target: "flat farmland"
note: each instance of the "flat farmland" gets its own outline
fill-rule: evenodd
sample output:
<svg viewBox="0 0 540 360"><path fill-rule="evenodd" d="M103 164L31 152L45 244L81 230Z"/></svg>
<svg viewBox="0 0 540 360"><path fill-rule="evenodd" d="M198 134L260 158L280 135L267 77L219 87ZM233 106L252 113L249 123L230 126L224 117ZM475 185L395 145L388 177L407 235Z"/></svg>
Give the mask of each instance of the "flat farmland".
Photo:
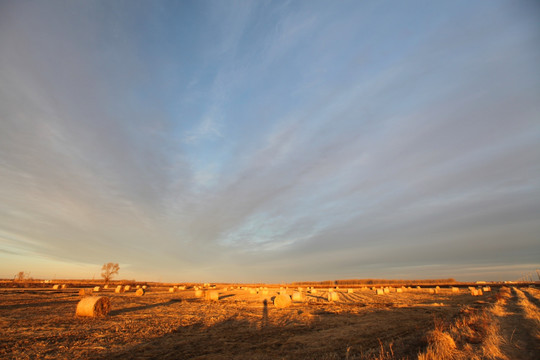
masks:
<svg viewBox="0 0 540 360"><path fill-rule="evenodd" d="M455 293L449 288L441 288L438 293L430 293L428 289L405 289L399 294L392 288L388 294L378 295L371 289L335 289L336 301L329 301L329 288L320 288L313 294L302 291L303 299L283 308L276 308L272 300L280 291L279 287L267 286L268 290L249 288L219 288L219 301L209 301L196 297L193 289L170 292L168 288L153 287L143 296L136 296L133 290L121 294L108 289L91 296L108 296L112 311L105 317L76 317L75 310L80 299L78 287L56 290L50 288L0 289L0 359L48 359L65 358L104 359L409 359L445 358L440 351L448 350L450 358L509 358L536 359L540 353L538 346L540 336L538 312L540 291L532 288L506 289L499 295L497 288L480 296L472 296L466 287ZM451 337L452 341L443 349L437 334ZM291 295L298 289L288 288L281 290Z"/></svg>

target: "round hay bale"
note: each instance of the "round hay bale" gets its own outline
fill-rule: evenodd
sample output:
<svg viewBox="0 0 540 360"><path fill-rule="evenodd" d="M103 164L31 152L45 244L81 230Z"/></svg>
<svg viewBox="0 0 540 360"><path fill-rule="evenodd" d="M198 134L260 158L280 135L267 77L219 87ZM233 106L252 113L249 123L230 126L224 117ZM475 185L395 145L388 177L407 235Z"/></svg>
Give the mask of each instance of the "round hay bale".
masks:
<svg viewBox="0 0 540 360"><path fill-rule="evenodd" d="M66 284L62 284L61 287L62 289L66 289L67 287L67 285Z"/></svg>
<svg viewBox="0 0 540 360"><path fill-rule="evenodd" d="M329 292L328 295L328 301L332 302L335 301L339 301L339 294L336 292Z"/></svg>
<svg viewBox="0 0 540 360"><path fill-rule="evenodd" d="M124 291L124 287L123 289L122 285L118 285L115 290L115 293L123 293Z"/></svg>
<svg viewBox="0 0 540 360"><path fill-rule="evenodd" d="M174 293L176 290L176 288L172 287L170 289L169 287L169 292Z"/></svg>
<svg viewBox="0 0 540 360"><path fill-rule="evenodd" d="M293 292L292 299L292 301L303 302L305 298L303 293L301 292Z"/></svg>
<svg viewBox="0 0 540 360"><path fill-rule="evenodd" d="M218 301L219 299L219 292L217 291L206 291L205 296L205 300L212 301Z"/></svg>
<svg viewBox="0 0 540 360"><path fill-rule="evenodd" d="M141 286L140 285L136 285L136 289L139 289Z"/></svg>
<svg viewBox="0 0 540 360"><path fill-rule="evenodd" d="M56 290L60 288L60 285L56 284L54 286L53 284L53 289Z"/></svg>
<svg viewBox="0 0 540 360"><path fill-rule="evenodd" d="M457 287L452 287L451 290L452 288L452 293L459 293L459 288Z"/></svg>
<svg viewBox="0 0 540 360"><path fill-rule="evenodd" d="M95 286L93 290L93 292L100 292L101 288L99 286Z"/></svg>
<svg viewBox="0 0 540 360"><path fill-rule="evenodd" d="M181 290L186 290L186 286L179 286L178 289Z"/></svg>
<svg viewBox="0 0 540 360"><path fill-rule="evenodd" d="M84 288L79 290L79 296L87 296L92 294L92 290L87 288Z"/></svg>
<svg viewBox="0 0 540 360"><path fill-rule="evenodd" d="M146 290L147 289L147 285L143 285L142 288L142 289Z"/></svg>
<svg viewBox="0 0 540 360"><path fill-rule="evenodd" d="M291 305L292 301L290 296L286 294L278 294L274 299L274 306L277 308L283 308L288 307Z"/></svg>
<svg viewBox="0 0 540 360"><path fill-rule="evenodd" d="M105 285L104 284L103 289L108 289L109 287L109 285Z"/></svg>
<svg viewBox="0 0 540 360"><path fill-rule="evenodd" d="M79 316L93 317L100 316L105 316L109 313L110 309L110 300L106 297L92 296L82 298L77 305L76 311L76 315Z"/></svg>
<svg viewBox="0 0 540 360"><path fill-rule="evenodd" d="M195 297L197 297L198 298L203 297L203 290L197 289L196 289L194 293Z"/></svg>
<svg viewBox="0 0 540 360"><path fill-rule="evenodd" d="M124 291L130 291L131 287L130 285L126 285L124 288Z"/></svg>
<svg viewBox="0 0 540 360"><path fill-rule="evenodd" d="M145 290L141 288L140 288L138 289L137 289L135 293L137 297L138 296L142 296L145 295Z"/></svg>

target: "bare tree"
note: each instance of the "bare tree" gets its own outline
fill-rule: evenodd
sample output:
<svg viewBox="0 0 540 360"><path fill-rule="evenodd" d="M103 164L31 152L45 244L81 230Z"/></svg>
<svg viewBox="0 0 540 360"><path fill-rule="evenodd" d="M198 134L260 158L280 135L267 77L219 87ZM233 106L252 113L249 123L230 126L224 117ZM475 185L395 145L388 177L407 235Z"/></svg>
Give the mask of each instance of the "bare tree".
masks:
<svg viewBox="0 0 540 360"><path fill-rule="evenodd" d="M23 272L25 271L21 271L15 275L15 281L20 281L20 282L24 281L29 277L29 273Z"/></svg>
<svg viewBox="0 0 540 360"><path fill-rule="evenodd" d="M120 268L118 263L107 263L103 265L102 270L101 276L104 278L105 283L109 282L113 276L118 274Z"/></svg>

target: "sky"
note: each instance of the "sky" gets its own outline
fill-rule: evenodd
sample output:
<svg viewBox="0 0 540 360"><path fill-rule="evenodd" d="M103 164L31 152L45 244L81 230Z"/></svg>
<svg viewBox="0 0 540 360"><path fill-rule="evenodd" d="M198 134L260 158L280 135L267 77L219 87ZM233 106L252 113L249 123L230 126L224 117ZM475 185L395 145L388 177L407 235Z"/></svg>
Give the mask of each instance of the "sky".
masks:
<svg viewBox="0 0 540 360"><path fill-rule="evenodd" d="M21 270L36 278L99 278L101 266L108 261L120 263L120 278L147 281L283 282L359 278L490 280L514 280L540 267L540 3L533 1L90 1L49 1L0 0L0 278L11 278Z"/></svg>

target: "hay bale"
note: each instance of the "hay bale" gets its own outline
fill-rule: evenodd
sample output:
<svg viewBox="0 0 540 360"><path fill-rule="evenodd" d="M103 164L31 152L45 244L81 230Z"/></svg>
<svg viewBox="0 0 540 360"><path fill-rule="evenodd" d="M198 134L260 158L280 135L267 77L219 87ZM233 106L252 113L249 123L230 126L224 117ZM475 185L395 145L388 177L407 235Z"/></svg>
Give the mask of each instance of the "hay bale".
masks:
<svg viewBox="0 0 540 360"><path fill-rule="evenodd" d="M115 289L115 293L123 293L124 291L124 287L122 285L118 285Z"/></svg>
<svg viewBox="0 0 540 360"><path fill-rule="evenodd" d="M339 294L336 292L329 292L328 295L328 301L331 302L335 301L339 301Z"/></svg>
<svg viewBox="0 0 540 360"><path fill-rule="evenodd" d="M219 292L217 291L206 291L205 294L205 300L210 301L218 301L219 299Z"/></svg>
<svg viewBox="0 0 540 360"><path fill-rule="evenodd" d="M385 293L383 289L376 289L375 291L376 295L384 295Z"/></svg>
<svg viewBox="0 0 540 360"><path fill-rule="evenodd" d="M141 288L140 288L138 289L137 289L135 293L137 297L138 296L142 296L145 295L145 290Z"/></svg>
<svg viewBox="0 0 540 360"><path fill-rule="evenodd" d="M61 287L61 289L66 289L67 287L67 285L66 284L62 284Z"/></svg>
<svg viewBox="0 0 540 360"><path fill-rule="evenodd" d="M383 290L385 294L389 294L390 291L389 288L385 287Z"/></svg>
<svg viewBox="0 0 540 360"><path fill-rule="evenodd" d="M128 292L126 291L130 291L131 287L130 285L125 285L124 290L124 291Z"/></svg>
<svg viewBox="0 0 540 360"><path fill-rule="evenodd" d="M403 289L399 288L397 288L396 291L396 293L403 293Z"/></svg>
<svg viewBox="0 0 540 360"><path fill-rule="evenodd" d="M169 292L174 293L176 290L176 288L172 287L170 289L169 287Z"/></svg>
<svg viewBox="0 0 540 360"><path fill-rule="evenodd" d="M109 284L108 286L107 284L103 286L103 289L108 289L109 288Z"/></svg>
<svg viewBox="0 0 540 360"><path fill-rule="evenodd" d="M290 296L286 294L280 294L275 297L273 302L275 307L278 308L283 308L288 307L291 305L292 301Z"/></svg>
<svg viewBox="0 0 540 360"><path fill-rule="evenodd" d="M429 289L428 290L429 294L435 294L435 290L431 288Z"/></svg>
<svg viewBox="0 0 540 360"><path fill-rule="evenodd" d="M56 284L54 285L53 286L53 290L56 290L60 288L60 285Z"/></svg>
<svg viewBox="0 0 540 360"><path fill-rule="evenodd" d="M347 293L350 293L348 294L353 293L354 293L354 289L349 288L347 291Z"/></svg>
<svg viewBox="0 0 540 360"><path fill-rule="evenodd" d="M314 288L312 288L310 292L312 294L317 294L318 290Z"/></svg>
<svg viewBox="0 0 540 360"><path fill-rule="evenodd" d="M83 288L85 289L80 289L79 292L79 296L88 296L92 294L92 290L88 288Z"/></svg>
<svg viewBox="0 0 540 360"><path fill-rule="evenodd" d="M490 292L491 290L492 289L488 286L486 286L482 288L482 291L485 292Z"/></svg>
<svg viewBox="0 0 540 360"><path fill-rule="evenodd" d="M147 289L147 285L143 285L142 288L142 289L146 290Z"/></svg>
<svg viewBox="0 0 540 360"><path fill-rule="evenodd" d="M452 292L453 293L459 293L459 288L457 287L453 287L451 288Z"/></svg>
<svg viewBox="0 0 540 360"><path fill-rule="evenodd" d="M178 289L181 290L186 290L186 286L179 286Z"/></svg>
<svg viewBox="0 0 540 360"><path fill-rule="evenodd" d="M250 294L257 294L257 290L255 289L250 288L249 291Z"/></svg>
<svg viewBox="0 0 540 360"><path fill-rule="evenodd" d="M136 289L139 289L141 286L140 285L136 285Z"/></svg>
<svg viewBox="0 0 540 360"><path fill-rule="evenodd" d="M101 289L100 286L96 286L93 288L93 292L100 292Z"/></svg>
<svg viewBox="0 0 540 360"><path fill-rule="evenodd" d="M92 296L82 298L77 305L76 311L76 315L79 316L93 317L100 316L105 316L109 313L110 309L110 300L106 297Z"/></svg>
<svg viewBox="0 0 540 360"><path fill-rule="evenodd" d="M301 292L293 292L292 298L292 302L293 301L303 302L305 298L303 293Z"/></svg>
<svg viewBox="0 0 540 360"><path fill-rule="evenodd" d="M203 291L204 290L196 289L194 293L194 296L198 298L203 297L204 294Z"/></svg>

